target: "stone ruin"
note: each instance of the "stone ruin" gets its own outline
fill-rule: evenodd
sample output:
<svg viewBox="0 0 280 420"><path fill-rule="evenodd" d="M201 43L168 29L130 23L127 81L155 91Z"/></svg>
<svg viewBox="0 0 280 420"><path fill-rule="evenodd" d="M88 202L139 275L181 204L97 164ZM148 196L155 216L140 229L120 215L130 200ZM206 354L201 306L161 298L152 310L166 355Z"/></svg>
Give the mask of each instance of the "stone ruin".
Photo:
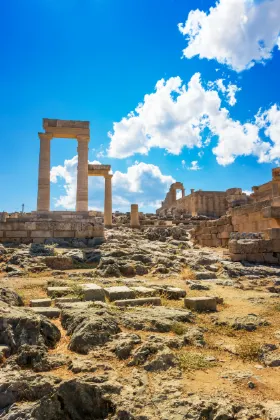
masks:
<svg viewBox="0 0 280 420"><path fill-rule="evenodd" d="M104 223L106 227L112 227L112 188L111 181L112 177L110 165L88 165L88 145L90 138L89 121L80 121L49 119L43 119L43 127L45 132L39 133L40 143L37 211L27 214L15 213L11 215L2 212L0 219L0 242L40 243L64 240L79 240L91 245L102 242L104 237L104 226L100 217L94 212L88 211L88 176L103 176L105 180ZM50 211L50 168L51 142L52 138L67 138L77 140L78 144L77 190L76 199L76 211Z"/></svg>

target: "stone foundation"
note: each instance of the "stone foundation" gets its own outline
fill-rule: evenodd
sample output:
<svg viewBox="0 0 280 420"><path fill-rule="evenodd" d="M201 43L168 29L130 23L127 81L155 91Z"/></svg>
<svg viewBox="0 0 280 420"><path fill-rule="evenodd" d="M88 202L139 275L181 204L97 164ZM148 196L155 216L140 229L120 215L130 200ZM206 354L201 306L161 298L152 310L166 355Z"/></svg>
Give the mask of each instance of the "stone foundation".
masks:
<svg viewBox="0 0 280 420"><path fill-rule="evenodd" d="M75 239L84 241L86 245L91 241L91 246L95 243L99 243L104 241L104 228L99 218L92 216L87 212L79 212L79 215L75 212L56 212L38 213L34 212L29 215L13 217L4 216L2 215L0 223L0 242L5 243L11 242L22 243L43 243L58 240L63 240Z"/></svg>

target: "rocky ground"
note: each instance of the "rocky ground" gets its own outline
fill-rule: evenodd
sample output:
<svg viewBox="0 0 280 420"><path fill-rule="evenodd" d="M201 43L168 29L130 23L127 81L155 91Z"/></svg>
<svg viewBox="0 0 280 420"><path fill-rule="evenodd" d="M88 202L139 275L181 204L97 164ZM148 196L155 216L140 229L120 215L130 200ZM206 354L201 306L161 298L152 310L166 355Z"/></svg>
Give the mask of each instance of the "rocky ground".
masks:
<svg viewBox="0 0 280 420"><path fill-rule="evenodd" d="M70 249L65 241L55 245L0 245L0 419L73 420L98 419L177 420L280 419L280 299L280 267L235 263L230 261L224 250L194 247L186 230L180 227L158 229L150 228L140 231L123 228L108 230L106 243L94 249L85 248L79 241ZM184 306L184 297L214 297L218 303L216 312L197 312ZM128 299L152 299L140 307L127 305ZM98 298L86 300L85 284L101 286L89 291ZM44 299L45 307L31 306L34 299Z"/></svg>

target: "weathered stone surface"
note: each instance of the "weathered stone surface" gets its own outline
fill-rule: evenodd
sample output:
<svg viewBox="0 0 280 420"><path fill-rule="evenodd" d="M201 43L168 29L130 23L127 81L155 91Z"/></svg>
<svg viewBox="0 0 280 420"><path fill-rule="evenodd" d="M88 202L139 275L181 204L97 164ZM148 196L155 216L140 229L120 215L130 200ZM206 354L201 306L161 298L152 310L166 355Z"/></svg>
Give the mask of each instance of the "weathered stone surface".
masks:
<svg viewBox="0 0 280 420"><path fill-rule="evenodd" d="M54 347L61 337L60 332L57 327L50 322L46 318L34 313L31 309L27 309L4 306L0 308L0 343L4 344L10 347L12 353L17 352L20 347L25 344L32 345L37 345L50 347Z"/></svg>
<svg viewBox="0 0 280 420"><path fill-rule="evenodd" d="M71 336L69 345L69 349L83 354L87 354L92 349L109 341L112 336L120 332L120 329L118 323L110 313L105 310L107 309L93 307L87 308L81 308L77 307L77 308L62 309L61 319L62 325L67 330L67 334Z"/></svg>
<svg viewBox="0 0 280 420"><path fill-rule="evenodd" d="M147 305L156 306L160 306L161 304L161 298L151 297L149 298L139 298L135 299L119 300L114 301L114 303L115 305L120 307L129 306L140 306Z"/></svg>
<svg viewBox="0 0 280 420"><path fill-rule="evenodd" d="M103 288L95 284L91 283L81 284L82 289L83 297L85 301L105 301L105 293Z"/></svg>
<svg viewBox="0 0 280 420"><path fill-rule="evenodd" d="M24 304L22 299L16 292L9 288L4 287L0 287L0 301L1 301L13 306L23 306Z"/></svg>
<svg viewBox="0 0 280 420"><path fill-rule="evenodd" d="M47 288L47 292L48 296L54 297L52 298L64 296L70 293L73 290L69 287L65 286L57 286L53 287L49 287Z"/></svg>
<svg viewBox="0 0 280 420"><path fill-rule="evenodd" d="M194 297L190 298L185 298L184 302L184 306L189 309L202 312L205 311L216 311L216 298L210 297Z"/></svg>
<svg viewBox="0 0 280 420"><path fill-rule="evenodd" d="M186 295L186 291L183 289L175 287L167 287L165 290L164 294L166 294L166 296L168 299L172 299L176 300L182 298L184 298Z"/></svg>
<svg viewBox="0 0 280 420"><path fill-rule="evenodd" d="M47 299L47 298L45 299L34 299L30 300L30 306L33 307L50 307L51 305L51 301L52 303L51 299Z"/></svg>
<svg viewBox="0 0 280 420"><path fill-rule="evenodd" d="M134 299L135 297L135 292L131 289L126 286L113 286L115 287L106 288L104 289L106 295L109 300L109 301L113 301L127 299Z"/></svg>
<svg viewBox="0 0 280 420"><path fill-rule="evenodd" d="M138 287L131 287L131 289L135 291L137 297L153 297L157 295L157 290L153 289L153 288L141 286L136 286Z"/></svg>
<svg viewBox="0 0 280 420"><path fill-rule="evenodd" d="M27 368L31 368L36 372L43 372L52 370L67 364L69 361L67 357L62 354L58 355L48 355L46 347L35 346L23 345L20 349L19 354L15 357L16 362L20 367Z"/></svg>
<svg viewBox="0 0 280 420"><path fill-rule="evenodd" d="M31 310L38 314L42 315L48 318L59 318L61 310L59 308L53 307L31 307Z"/></svg>

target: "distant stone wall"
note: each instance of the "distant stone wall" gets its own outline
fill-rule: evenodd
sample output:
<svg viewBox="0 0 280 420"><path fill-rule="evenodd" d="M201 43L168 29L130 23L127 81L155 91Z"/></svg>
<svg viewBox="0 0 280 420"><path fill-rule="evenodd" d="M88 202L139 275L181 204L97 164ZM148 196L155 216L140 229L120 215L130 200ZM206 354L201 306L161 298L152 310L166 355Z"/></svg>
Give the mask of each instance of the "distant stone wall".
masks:
<svg viewBox="0 0 280 420"><path fill-rule="evenodd" d="M239 207L232 208L229 215L224 216L217 220L207 221L202 221L193 232L193 237L195 242L203 246L214 247L227 247L233 232L245 233L249 233L253 232L266 234L268 229L276 228L280 228L280 209L277 198L276 200L268 200Z"/></svg>
<svg viewBox="0 0 280 420"><path fill-rule="evenodd" d="M0 242L37 243L43 243L47 240L56 239L82 239L86 240L96 238L100 241L104 239L104 229L102 224L95 217L77 216L73 213L66 214L54 214L57 212L51 212L46 216L33 214L33 215L26 217L21 216L16 218L10 217L6 217L5 220L0 222Z"/></svg>

